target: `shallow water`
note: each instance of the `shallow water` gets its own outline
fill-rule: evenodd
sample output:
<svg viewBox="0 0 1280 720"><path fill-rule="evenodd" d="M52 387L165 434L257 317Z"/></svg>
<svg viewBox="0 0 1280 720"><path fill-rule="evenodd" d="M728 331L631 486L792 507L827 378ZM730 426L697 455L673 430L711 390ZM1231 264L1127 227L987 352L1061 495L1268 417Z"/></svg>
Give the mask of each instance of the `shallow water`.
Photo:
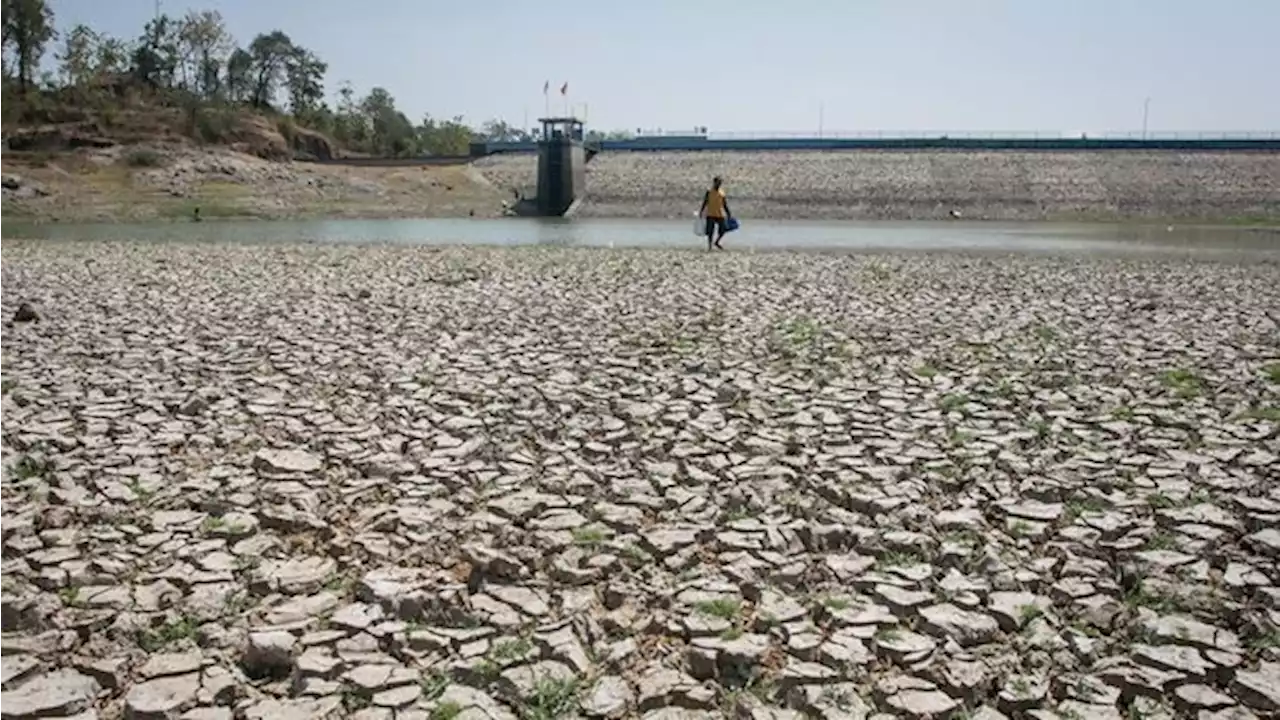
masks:
<svg viewBox="0 0 1280 720"><path fill-rule="evenodd" d="M384 243L411 245L474 245L592 247L700 248L705 241L693 235L691 220L555 219L482 219L336 220L304 221L238 221L191 223L27 225L5 222L1 231L4 238L31 238L55 241L130 240L165 242L267 243L279 242ZM966 250L1069 253L1227 252L1245 254L1280 252L1280 231L1225 227L1210 228L1137 225L947 222L756 221L745 219L742 229L726 237L727 249L772 250Z"/></svg>

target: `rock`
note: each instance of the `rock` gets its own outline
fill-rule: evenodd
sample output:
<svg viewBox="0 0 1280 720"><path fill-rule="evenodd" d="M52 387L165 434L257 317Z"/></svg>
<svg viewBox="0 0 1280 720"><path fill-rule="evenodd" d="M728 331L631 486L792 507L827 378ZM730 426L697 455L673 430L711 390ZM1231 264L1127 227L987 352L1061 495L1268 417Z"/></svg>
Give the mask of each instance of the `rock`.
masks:
<svg viewBox="0 0 1280 720"><path fill-rule="evenodd" d="M147 679L177 675L182 675L198 671L203 666L203 658L201 652L188 652L186 653L161 653L150 656L147 660L137 671L140 676Z"/></svg>
<svg viewBox="0 0 1280 720"><path fill-rule="evenodd" d="M284 631L264 631L249 633L240 663L251 677L263 677L286 673L292 668L294 652L297 642L294 634Z"/></svg>
<svg viewBox="0 0 1280 720"><path fill-rule="evenodd" d="M195 703L200 686L200 678L198 672L184 675L161 677L137 684L130 688L125 698L126 714L132 720L151 720L174 716Z"/></svg>
<svg viewBox="0 0 1280 720"><path fill-rule="evenodd" d="M925 626L931 633L952 638L963 647L991 642L999 632L999 627L995 619L988 614L967 611L948 603L922 608L919 612Z"/></svg>
<svg viewBox="0 0 1280 720"><path fill-rule="evenodd" d="M3 694L2 712L4 718L28 718L71 715L90 709L101 687L96 680L74 670L59 669L32 679L14 690L6 690ZM6 656L5 665L10 657Z"/></svg>
<svg viewBox="0 0 1280 720"><path fill-rule="evenodd" d="M1243 671L1237 672L1231 689L1242 703L1252 708L1265 712L1275 712L1280 710L1280 663L1270 662L1262 662L1257 671Z"/></svg>
<svg viewBox="0 0 1280 720"><path fill-rule="evenodd" d="M905 690L889 696L884 700L887 706L907 717L914 718L946 718L962 706L960 702L937 690Z"/></svg>
<svg viewBox="0 0 1280 720"><path fill-rule="evenodd" d="M1174 704L1183 712L1192 714L1205 710L1217 710L1232 706L1236 704L1234 699L1209 686L1201 684L1186 684L1174 688L1173 695Z"/></svg>
<svg viewBox="0 0 1280 720"><path fill-rule="evenodd" d="M629 684L620 676L605 676L599 679L592 688L584 694L580 704L583 711L588 717L619 718L625 716L635 700L635 696Z"/></svg>
<svg viewBox="0 0 1280 720"><path fill-rule="evenodd" d="M323 462L321 458L304 450L296 449L279 450L275 449L264 449L255 454L253 463L256 470L274 473L303 474L315 473L323 468Z"/></svg>
<svg viewBox="0 0 1280 720"><path fill-rule="evenodd" d="M12 317L12 321L16 323L24 323L37 321L41 318L35 310L29 303L24 302L19 304Z"/></svg>

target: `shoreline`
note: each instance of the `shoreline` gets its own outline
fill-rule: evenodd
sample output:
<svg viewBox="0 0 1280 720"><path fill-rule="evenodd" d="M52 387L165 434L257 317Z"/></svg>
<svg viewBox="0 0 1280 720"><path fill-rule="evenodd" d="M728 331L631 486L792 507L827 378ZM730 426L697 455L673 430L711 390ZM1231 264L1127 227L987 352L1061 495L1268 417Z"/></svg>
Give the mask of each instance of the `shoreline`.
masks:
<svg viewBox="0 0 1280 720"><path fill-rule="evenodd" d="M1280 228L1280 153L1101 151L1090 153L994 151L771 151L767 152L603 153L588 163L581 218L682 219L695 210L702 187L712 175L724 174L735 215L758 220L950 220L1108 224L1155 224ZM204 219L316 220L341 219L491 218L504 216L517 195L530 197L536 190L536 157L491 155L468 164L381 167L269 162L216 147L160 146L148 154L159 158L159 167L129 167L132 148L72 152L27 168L6 158L3 217L25 223L187 221L198 206Z"/></svg>

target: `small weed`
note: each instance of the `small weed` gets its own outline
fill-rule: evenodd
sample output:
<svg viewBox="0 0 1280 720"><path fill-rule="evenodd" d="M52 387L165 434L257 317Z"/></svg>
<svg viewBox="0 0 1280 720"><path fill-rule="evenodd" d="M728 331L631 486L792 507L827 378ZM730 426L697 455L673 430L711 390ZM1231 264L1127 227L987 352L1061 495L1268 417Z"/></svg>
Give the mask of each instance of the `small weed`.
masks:
<svg viewBox="0 0 1280 720"><path fill-rule="evenodd" d="M155 491L142 485L140 480L135 477L130 480L127 486L137 499L145 505L155 496Z"/></svg>
<svg viewBox="0 0 1280 720"><path fill-rule="evenodd" d="M948 413L961 410L969 403L970 399L968 396L962 393L949 393L941 398L939 402L939 407L943 412Z"/></svg>
<svg viewBox="0 0 1280 720"><path fill-rule="evenodd" d="M222 517L210 516L204 519L201 525L201 530L207 534L218 531L226 526L226 522Z"/></svg>
<svg viewBox="0 0 1280 720"><path fill-rule="evenodd" d="M960 448L965 446L972 438L972 434L965 431L956 429L951 431L948 436L948 441L951 447Z"/></svg>
<svg viewBox="0 0 1280 720"><path fill-rule="evenodd" d="M741 609L740 601L726 598L720 598L699 602L694 605L694 610L698 613L706 616L715 617L731 621L736 620L739 616Z"/></svg>
<svg viewBox="0 0 1280 720"><path fill-rule="evenodd" d="M250 609L253 603L251 597L247 592L241 591L234 591L225 597L224 602L223 613L224 617L231 617L241 615Z"/></svg>
<svg viewBox="0 0 1280 720"><path fill-rule="evenodd" d="M649 555L639 547L633 544L627 544L618 548L618 552L625 558L638 564L642 564L648 561Z"/></svg>
<svg viewBox="0 0 1280 720"><path fill-rule="evenodd" d="M602 544L607 540L607 534L602 528L596 527L583 527L572 530L573 541L575 545L586 547L597 547Z"/></svg>
<svg viewBox="0 0 1280 720"><path fill-rule="evenodd" d="M1018 607L1019 617L1022 625L1027 625L1044 614L1043 610L1039 605L1032 603L1028 603Z"/></svg>
<svg viewBox="0 0 1280 720"><path fill-rule="evenodd" d="M235 558L234 565L235 570L242 572L247 572L257 568L261 563L261 557L254 555L240 555Z"/></svg>
<svg viewBox="0 0 1280 720"><path fill-rule="evenodd" d="M865 271L874 281L881 282L887 281L891 276L891 272L889 268L881 263L873 262L865 266Z"/></svg>
<svg viewBox="0 0 1280 720"><path fill-rule="evenodd" d="M893 550L886 552L879 557L879 562L886 567L904 566L919 565L922 561L921 557L916 552L908 551Z"/></svg>
<svg viewBox="0 0 1280 720"><path fill-rule="evenodd" d="M1132 421L1135 416L1133 409L1125 404L1116 408L1111 411L1111 417L1116 420L1125 421Z"/></svg>
<svg viewBox="0 0 1280 720"><path fill-rule="evenodd" d="M1265 633L1248 638L1245 643L1248 648L1255 651L1280 648L1280 630L1272 628Z"/></svg>
<svg viewBox="0 0 1280 720"><path fill-rule="evenodd" d="M1016 389L1012 383L1006 380L1002 380L996 388L995 392L997 396L1004 399L1008 399L1014 397L1016 394Z"/></svg>
<svg viewBox="0 0 1280 720"><path fill-rule="evenodd" d="M429 714L429 720L452 720L462 713L463 707L459 704L452 701L436 704Z"/></svg>
<svg viewBox="0 0 1280 720"><path fill-rule="evenodd" d="M544 679L537 682L531 695L520 713L523 720L553 720L575 714L575 708L579 691L580 680L574 677L565 679Z"/></svg>
<svg viewBox="0 0 1280 720"><path fill-rule="evenodd" d="M746 519L751 516L749 510L744 506L740 506L729 509L725 514L725 522L734 522Z"/></svg>
<svg viewBox="0 0 1280 720"><path fill-rule="evenodd" d="M1146 503L1152 508L1157 510L1176 507L1177 503L1174 499L1159 491L1148 494L1145 498Z"/></svg>
<svg viewBox="0 0 1280 720"><path fill-rule="evenodd" d="M1161 532L1157 532L1147 539L1143 549L1150 550L1161 550L1168 551L1176 549L1178 545L1177 539L1172 534Z"/></svg>
<svg viewBox="0 0 1280 720"><path fill-rule="evenodd" d="M340 696L341 702L346 712L354 714L371 706L371 699L358 693L353 689L348 687L343 689Z"/></svg>
<svg viewBox="0 0 1280 720"><path fill-rule="evenodd" d="M0 394L7 394L17 387L17 382L7 378L0 379Z"/></svg>
<svg viewBox="0 0 1280 720"><path fill-rule="evenodd" d="M1145 607L1160 613L1170 612L1177 609L1179 604L1175 599L1150 591L1143 579L1139 579L1123 594L1123 599L1126 605L1136 608Z"/></svg>
<svg viewBox="0 0 1280 720"><path fill-rule="evenodd" d="M1274 362L1263 366L1262 371L1265 378L1272 384L1280 384L1280 362Z"/></svg>
<svg viewBox="0 0 1280 720"><path fill-rule="evenodd" d="M422 698L429 702L437 699L442 695L450 683L449 677L441 673L430 673L422 676L419 682L422 693Z"/></svg>
<svg viewBox="0 0 1280 720"><path fill-rule="evenodd" d="M194 619L186 616L182 616L156 628L142 631L139 636L138 641L139 647L148 652L155 652L172 643L185 639L194 638L197 632L198 624Z"/></svg>
<svg viewBox="0 0 1280 720"><path fill-rule="evenodd" d="M1107 504L1099 498L1091 496L1087 496L1082 498L1074 498L1067 501L1064 506L1065 515L1069 521L1073 522L1080 517L1086 514L1104 512L1107 508Z"/></svg>
<svg viewBox="0 0 1280 720"><path fill-rule="evenodd" d="M339 573L334 573L328 577L322 588L343 596L347 595L354 587L355 583L354 579L343 575Z"/></svg>
<svg viewBox="0 0 1280 720"><path fill-rule="evenodd" d="M1023 520L1015 520L1009 528L1009 533L1014 537L1018 538L1025 537L1031 534L1032 530L1032 526L1027 522Z"/></svg>
<svg viewBox="0 0 1280 720"><path fill-rule="evenodd" d="M938 375L939 371L936 367L928 363L924 363L914 368L913 373L920 378L931 379Z"/></svg>
<svg viewBox="0 0 1280 720"><path fill-rule="evenodd" d="M985 543L985 540L981 533L971 529L963 529L949 532L944 537L945 541L972 548L982 547Z"/></svg>
<svg viewBox="0 0 1280 720"><path fill-rule="evenodd" d="M1161 384L1173 391L1181 398L1193 398L1202 393L1205 388L1205 381L1200 375L1191 370L1180 368L1164 372L1160 378Z"/></svg>
<svg viewBox="0 0 1280 720"><path fill-rule="evenodd" d="M27 455L22 455L10 466L11 476L17 480L25 480L45 476L54 469L51 462Z"/></svg>
<svg viewBox="0 0 1280 720"><path fill-rule="evenodd" d="M1083 720L1083 714L1073 708L1061 708L1057 710L1057 714L1064 720Z"/></svg>
<svg viewBox="0 0 1280 720"><path fill-rule="evenodd" d="M505 663L523 658L533 650L533 643L526 637L521 637L516 639L499 641L489 650L488 657L498 663Z"/></svg>
<svg viewBox="0 0 1280 720"><path fill-rule="evenodd" d="M1031 423L1030 429L1034 432L1038 440L1044 441L1050 437L1052 433L1052 426L1049 422L1042 419L1037 419Z"/></svg>
<svg viewBox="0 0 1280 720"><path fill-rule="evenodd" d="M1029 682L1025 678L1017 677L1010 682L1010 687L1016 695L1024 697L1030 695L1031 689Z"/></svg>
<svg viewBox="0 0 1280 720"><path fill-rule="evenodd" d="M1058 333L1054 328L1044 325L1036 327L1034 332L1037 338L1041 341L1047 343L1055 341L1058 337Z"/></svg>
<svg viewBox="0 0 1280 720"><path fill-rule="evenodd" d="M59 589L57 594L64 605L70 607L78 606L80 589L76 586L69 586Z"/></svg>
<svg viewBox="0 0 1280 720"><path fill-rule="evenodd" d="M1273 424L1280 425L1280 406L1255 406L1244 412L1240 415L1240 419L1244 419L1268 422Z"/></svg>
<svg viewBox="0 0 1280 720"><path fill-rule="evenodd" d="M830 610L839 611L845 610L851 607L851 601L847 598L839 596L828 596L821 599L821 604Z"/></svg>
<svg viewBox="0 0 1280 720"><path fill-rule="evenodd" d="M731 641L736 640L742 637L743 632L740 628L732 627L720 633L720 638L727 641Z"/></svg>
<svg viewBox="0 0 1280 720"><path fill-rule="evenodd" d="M897 626L879 626L873 636L879 640L886 642L892 642L900 640L902 636L901 631Z"/></svg>

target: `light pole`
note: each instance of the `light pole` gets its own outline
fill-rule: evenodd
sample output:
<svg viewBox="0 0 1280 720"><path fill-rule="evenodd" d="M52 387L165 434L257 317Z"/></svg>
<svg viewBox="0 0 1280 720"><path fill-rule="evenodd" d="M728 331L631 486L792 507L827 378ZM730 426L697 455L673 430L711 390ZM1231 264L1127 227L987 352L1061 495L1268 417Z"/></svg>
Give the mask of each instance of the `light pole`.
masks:
<svg viewBox="0 0 1280 720"><path fill-rule="evenodd" d="M824 124L824 105L821 101L819 104L818 133L818 137L822 138L823 134Z"/></svg>
<svg viewBox="0 0 1280 720"><path fill-rule="evenodd" d="M1142 139L1146 141L1148 133L1148 125L1149 109L1151 98L1148 97L1144 99L1143 110L1142 133Z"/></svg>

